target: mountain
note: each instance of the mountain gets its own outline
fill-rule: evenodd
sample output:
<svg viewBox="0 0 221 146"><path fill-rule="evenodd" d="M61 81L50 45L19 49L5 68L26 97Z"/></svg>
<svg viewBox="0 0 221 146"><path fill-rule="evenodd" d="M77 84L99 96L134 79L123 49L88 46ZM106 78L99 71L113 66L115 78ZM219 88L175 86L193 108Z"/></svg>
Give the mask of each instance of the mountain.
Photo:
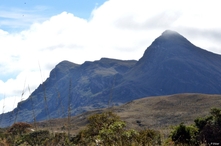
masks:
<svg viewBox="0 0 221 146"><path fill-rule="evenodd" d="M63 61L58 64L50 73L49 78L34 91L27 100L20 102L17 107L11 112L5 113L0 116L0 126L4 127L12 124L19 121L29 122L46 120L51 118L66 117L69 115L68 110L70 110L72 115L74 115L96 108L107 107L110 97L110 93L113 86L114 81L121 77L136 64L137 61L133 60L124 61L115 59L101 58L100 60L92 62L87 61L81 65L75 64L68 61Z"/></svg>
<svg viewBox="0 0 221 146"><path fill-rule="evenodd" d="M195 46L185 38L176 32L167 30L150 45L146 50L142 58L138 62L134 68L129 72L125 78L133 80L134 84L139 85L138 88L141 90L145 90L149 89L148 95L167 95L179 93L197 93L216 94L220 94L221 90L221 67L221 56L207 51ZM146 94L146 91L143 93Z"/></svg>
<svg viewBox="0 0 221 146"><path fill-rule="evenodd" d="M151 45L146 50L143 55L138 61L132 60L125 61L113 59L103 58L97 61L91 62L86 62L80 65L65 61L58 64L51 72L49 78L34 91L27 100L20 102L17 107L11 112L0 115L0 126L8 126L15 122L20 121L32 122L35 118L38 121L61 117L66 117L69 115L76 115L92 109L101 108L115 105L119 105L137 99L149 96L168 95L182 93L193 93L216 94L221 94L221 56L207 51L195 46L185 38L176 32L168 30L162 33L162 35L155 39Z"/></svg>

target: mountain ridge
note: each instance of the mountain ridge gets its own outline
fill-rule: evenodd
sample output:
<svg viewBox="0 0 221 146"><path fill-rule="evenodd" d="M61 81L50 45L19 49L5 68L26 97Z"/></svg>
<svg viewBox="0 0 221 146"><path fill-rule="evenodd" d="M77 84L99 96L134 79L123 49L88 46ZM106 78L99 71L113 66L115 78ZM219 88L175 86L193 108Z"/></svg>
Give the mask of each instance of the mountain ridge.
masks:
<svg viewBox="0 0 221 146"><path fill-rule="evenodd" d="M33 122L33 111L35 114L35 120L40 121L55 118L67 117L69 108L72 116L94 109L107 107L115 105L119 105L137 99L150 96L157 96L184 93L220 94L221 94L221 56L207 51L195 46L183 36L176 32L167 30L158 37L153 42L145 51L143 56L138 61L132 60L121 60L106 58L102 58L96 61L87 61L82 64L77 64L67 61L60 62L50 73L49 78L34 91L27 100L19 103L16 109L11 112L0 115L1 121L0 126L8 126L18 121Z"/></svg>

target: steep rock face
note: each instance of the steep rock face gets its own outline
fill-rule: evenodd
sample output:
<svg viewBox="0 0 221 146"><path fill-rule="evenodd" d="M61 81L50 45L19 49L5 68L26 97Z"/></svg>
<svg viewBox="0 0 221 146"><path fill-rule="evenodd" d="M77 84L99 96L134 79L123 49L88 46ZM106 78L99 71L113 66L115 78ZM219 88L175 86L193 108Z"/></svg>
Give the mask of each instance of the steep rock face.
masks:
<svg viewBox="0 0 221 146"><path fill-rule="evenodd" d="M196 93L217 94L221 94L221 56L207 51L195 46L185 38L176 32L168 30L161 34L162 35L155 39L153 43L147 48L144 54L139 61L130 60L126 61L105 58L92 62L86 62L80 65L65 61L58 64L50 73L50 77L33 92L27 100L20 102L14 111L0 115L0 126L8 126L18 121L31 122L35 119L38 121L61 117L67 117L68 113L70 109L72 116L92 109L105 107L113 105L118 105L136 99L149 96L166 95L181 93Z"/></svg>

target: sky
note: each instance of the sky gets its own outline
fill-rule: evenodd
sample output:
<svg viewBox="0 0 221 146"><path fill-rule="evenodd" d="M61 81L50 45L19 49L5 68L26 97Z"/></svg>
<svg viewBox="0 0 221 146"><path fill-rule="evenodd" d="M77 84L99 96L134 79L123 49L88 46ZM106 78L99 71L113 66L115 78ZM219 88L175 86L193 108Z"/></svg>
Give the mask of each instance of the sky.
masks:
<svg viewBox="0 0 221 146"><path fill-rule="evenodd" d="M169 29L176 31L185 37L195 45L214 53L221 54L221 21L220 16L221 12L219 0L166 0L75 0L46 0L30 0L26 1L16 0L0 0L0 102L0 113L4 113L10 111L17 106L17 102L27 99L30 94L44 81L48 78L51 70L61 61L66 60L79 64L89 61L98 60L103 57L125 60L135 59L136 60L140 59L148 46L164 31Z"/></svg>

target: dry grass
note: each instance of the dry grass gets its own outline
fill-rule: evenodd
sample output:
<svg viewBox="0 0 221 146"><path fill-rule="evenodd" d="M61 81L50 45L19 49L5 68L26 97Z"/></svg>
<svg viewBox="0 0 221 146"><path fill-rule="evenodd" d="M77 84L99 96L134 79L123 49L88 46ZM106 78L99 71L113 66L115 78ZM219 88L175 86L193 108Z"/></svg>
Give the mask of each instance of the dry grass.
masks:
<svg viewBox="0 0 221 146"><path fill-rule="evenodd" d="M193 123L194 119L204 116L209 115L209 110L213 107L221 108L221 95L216 95L194 94L175 94L177 95L164 96L144 98L137 100L131 102L121 106L115 108L115 112L131 126L129 127L137 128L141 127L148 128L159 128L161 129L169 126L178 124L182 122L189 124ZM137 123L139 120L140 126Z"/></svg>
<svg viewBox="0 0 221 146"><path fill-rule="evenodd" d="M194 120L198 117L202 117L208 115L210 110L212 107L221 108L221 95L216 95L194 94L178 94L176 95L164 96L154 97L150 97L139 99L117 107L113 107L113 112L120 116L122 120L126 122L128 128L133 129L139 130L147 128L156 129L160 129L163 133L167 135L169 126L176 125L182 122L186 124L192 124ZM102 110L97 110L85 113L71 118L71 134L76 133L80 130L84 128L87 123L87 117L95 113L100 113L103 111L109 109L100 109ZM36 123L40 129L49 129L49 122L54 130L59 132L63 131L67 132L67 125L61 123L66 123L67 119L57 119L53 120Z"/></svg>

